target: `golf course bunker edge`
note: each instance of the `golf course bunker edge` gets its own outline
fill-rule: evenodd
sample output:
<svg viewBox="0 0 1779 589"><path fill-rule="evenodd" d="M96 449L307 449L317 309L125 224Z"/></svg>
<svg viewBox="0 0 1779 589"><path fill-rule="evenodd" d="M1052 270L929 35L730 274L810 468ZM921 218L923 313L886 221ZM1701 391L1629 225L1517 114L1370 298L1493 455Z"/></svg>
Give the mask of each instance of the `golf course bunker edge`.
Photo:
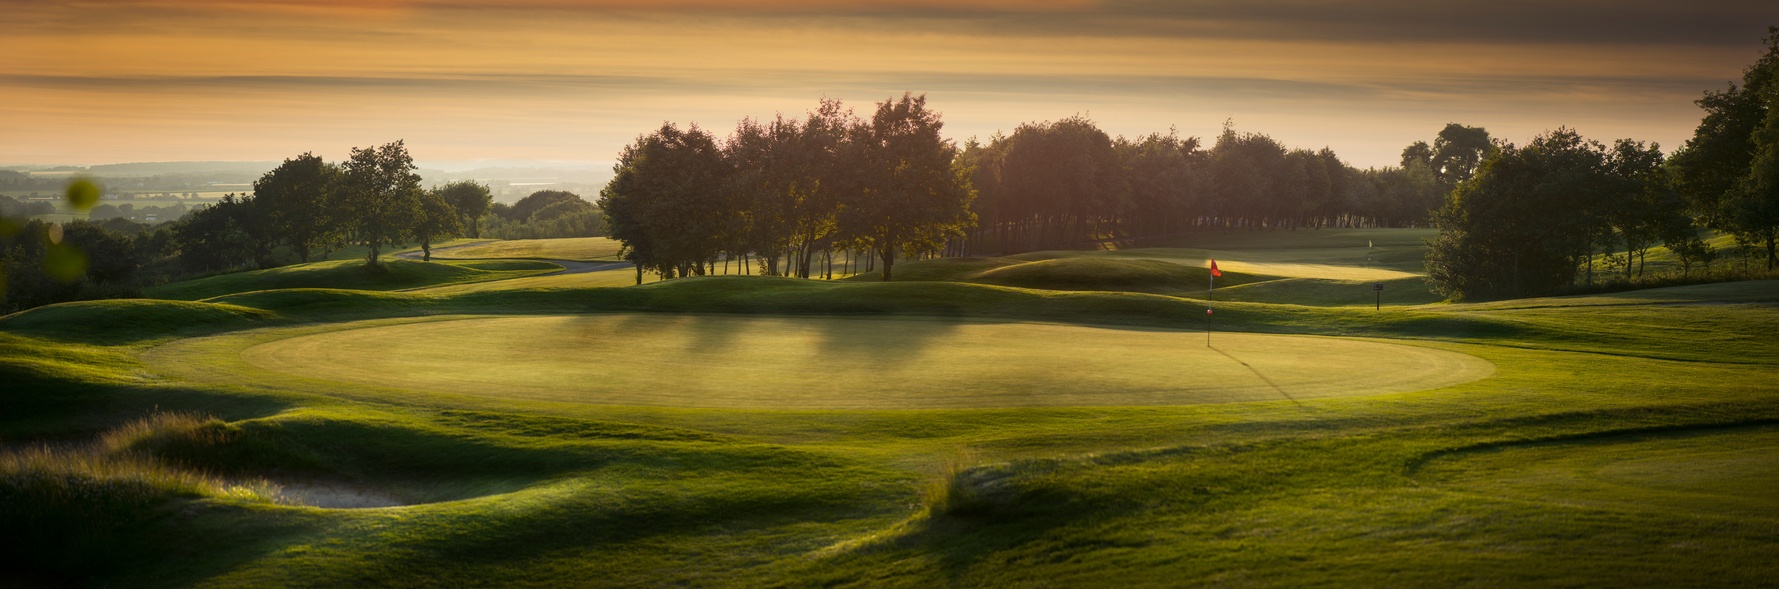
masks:
<svg viewBox="0 0 1779 589"><path fill-rule="evenodd" d="M1470 354L1351 338L1216 332L1208 345L1203 331L1113 328L1039 323L962 321L944 319L636 314L481 317L355 327L270 341L243 349L240 357L257 368L336 382L514 399L617 405L768 409L904 409L1156 405L1274 401L1421 391L1471 382L1493 374L1494 365Z"/></svg>

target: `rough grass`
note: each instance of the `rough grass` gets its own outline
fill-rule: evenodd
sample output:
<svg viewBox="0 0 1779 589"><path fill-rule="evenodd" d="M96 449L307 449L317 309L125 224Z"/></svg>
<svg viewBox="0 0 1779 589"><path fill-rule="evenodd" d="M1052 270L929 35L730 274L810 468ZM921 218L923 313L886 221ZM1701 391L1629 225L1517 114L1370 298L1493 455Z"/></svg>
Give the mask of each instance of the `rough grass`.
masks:
<svg viewBox="0 0 1779 589"><path fill-rule="evenodd" d="M390 257L373 267L360 260L342 260L317 262L270 269L226 274L156 286L145 291L150 298L181 300L201 300L229 294L272 289L323 287L384 291L506 279L559 271L562 267L544 262L508 261L495 263L485 262L425 262Z"/></svg>
<svg viewBox="0 0 1779 589"><path fill-rule="evenodd" d="M235 503L266 503L276 496L276 488L263 481L231 482L171 464L137 448L142 441L158 438L182 438L199 442L208 436L205 430L221 422L180 414L158 414L118 427L90 445L34 446L0 453L0 529L0 553L17 566L7 568L11 580L28 579L43 583L90 583L160 550L141 541L140 528L152 525L160 507L179 499L208 498Z"/></svg>

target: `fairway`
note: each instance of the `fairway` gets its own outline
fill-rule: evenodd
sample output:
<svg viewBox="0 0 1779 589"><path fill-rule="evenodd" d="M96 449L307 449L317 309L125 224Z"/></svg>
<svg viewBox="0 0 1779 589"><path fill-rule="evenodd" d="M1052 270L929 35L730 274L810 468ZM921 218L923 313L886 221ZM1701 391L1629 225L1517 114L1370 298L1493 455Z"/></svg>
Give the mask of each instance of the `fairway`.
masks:
<svg viewBox="0 0 1779 589"><path fill-rule="evenodd" d="M1552 500L1568 505L1625 509L1659 508L1673 511L1769 519L1779 518L1779 508L1771 499L1779 489L1779 429L1768 427L1735 430L1625 437L1577 442L1483 449L1437 461L1425 470L1431 480L1438 480L1455 487L1536 500Z"/></svg>
<svg viewBox="0 0 1779 589"><path fill-rule="evenodd" d="M578 261L616 261L621 245L607 237L531 239L489 241L440 251L433 257L441 259L554 259Z"/></svg>
<svg viewBox="0 0 1779 589"><path fill-rule="evenodd" d="M330 381L481 396L618 405L799 409L911 409L995 407L1154 405L1279 401L1428 390L1481 379L1494 372L1493 364L1471 356L1442 350L1346 338L1217 333L1207 348L1204 332L916 319L739 317L699 315L601 314L564 316L482 317L351 328L277 340L244 349L242 359L258 368Z"/></svg>

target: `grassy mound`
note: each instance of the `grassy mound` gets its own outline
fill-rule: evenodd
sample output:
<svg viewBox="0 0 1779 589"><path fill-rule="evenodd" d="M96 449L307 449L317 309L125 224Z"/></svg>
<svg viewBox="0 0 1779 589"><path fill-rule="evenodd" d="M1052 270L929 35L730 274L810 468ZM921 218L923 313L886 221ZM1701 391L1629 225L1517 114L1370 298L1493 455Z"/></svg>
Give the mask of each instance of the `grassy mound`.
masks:
<svg viewBox="0 0 1779 589"><path fill-rule="evenodd" d="M1371 305L1380 300L1383 305L1415 305L1439 302L1444 299L1433 292L1425 279L1416 277L1381 281L1302 278L1288 278L1243 284L1226 289L1219 288L1216 294L1217 300L1297 304L1312 306L1362 306ZM1386 286L1380 297L1374 297L1373 285L1382 283Z"/></svg>
<svg viewBox="0 0 1779 589"><path fill-rule="evenodd" d="M983 272L1021 263L1020 261L1003 258L984 258L962 257L960 258L944 258L900 263L894 267L894 279L898 281L919 281L966 282ZM862 282L882 282L882 270L874 270L848 277L842 280Z"/></svg>
<svg viewBox="0 0 1779 589"><path fill-rule="evenodd" d="M369 266L361 260L341 260L310 263L263 270L232 273L156 286L145 292L151 298L182 300L199 300L230 294L262 290L318 287L384 291L515 278L562 270L560 266L543 262L511 261L495 262L425 262L403 259L387 259L377 266Z"/></svg>
<svg viewBox="0 0 1779 589"><path fill-rule="evenodd" d="M140 535L141 529L162 515L160 507L174 500L208 497L239 503L268 502L272 491L264 482L239 484L178 467L133 447L138 440L154 438L197 441L220 422L184 415L160 414L117 428L89 445L59 448L33 447L0 454L0 526L9 532L0 536L0 549L15 566L8 566L8 576L19 575L42 584L85 585L119 568L166 555L170 550Z"/></svg>
<svg viewBox="0 0 1779 589"><path fill-rule="evenodd" d="M131 299L115 299L55 304L27 310L0 318L0 329L8 332L60 340L100 343L114 343L257 326L278 318L277 314L266 309L235 305L196 302Z"/></svg>
<svg viewBox="0 0 1779 589"><path fill-rule="evenodd" d="M1006 266L978 274L970 281L988 284L1052 290L1097 290L1169 293L1204 289L1209 285L1210 276L1208 268L1193 267L1159 260L1125 259L1062 258L1034 261ZM1223 272L1217 283L1232 286L1267 278L1236 272Z"/></svg>
<svg viewBox="0 0 1779 589"><path fill-rule="evenodd" d="M943 258L906 263L895 268L895 280L910 282L940 281L985 284L1047 290L1176 293L1204 289L1209 279L1208 269L1159 260L1094 257L1039 257L1032 259L1006 258ZM1226 271L1218 281L1219 285L1235 285L1267 279L1271 277ZM854 282L881 281L881 271L873 271L845 279Z"/></svg>

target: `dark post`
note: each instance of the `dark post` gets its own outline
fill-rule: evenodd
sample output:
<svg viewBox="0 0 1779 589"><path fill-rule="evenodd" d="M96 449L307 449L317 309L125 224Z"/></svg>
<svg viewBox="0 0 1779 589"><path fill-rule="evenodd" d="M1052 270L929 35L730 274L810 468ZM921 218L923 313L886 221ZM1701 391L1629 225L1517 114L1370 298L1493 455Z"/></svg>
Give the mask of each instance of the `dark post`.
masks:
<svg viewBox="0 0 1779 589"><path fill-rule="evenodd" d="M1373 287L1374 293L1374 310L1381 310L1381 293L1384 289L1384 284L1380 282L1381 283L1375 283Z"/></svg>

